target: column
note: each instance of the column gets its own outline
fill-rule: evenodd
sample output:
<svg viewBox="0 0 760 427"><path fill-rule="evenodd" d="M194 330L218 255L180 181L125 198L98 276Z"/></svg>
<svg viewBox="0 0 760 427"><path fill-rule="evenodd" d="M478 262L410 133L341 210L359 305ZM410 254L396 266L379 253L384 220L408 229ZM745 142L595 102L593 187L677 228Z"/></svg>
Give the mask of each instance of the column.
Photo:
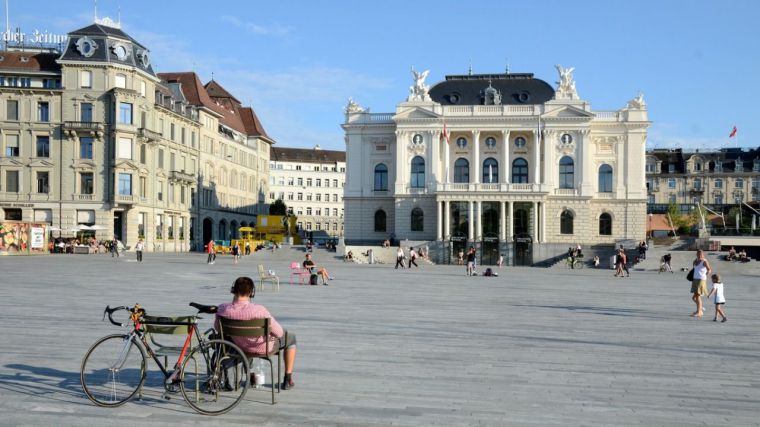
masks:
<svg viewBox="0 0 760 427"><path fill-rule="evenodd" d="M437 215L436 240L440 241L442 239L443 213L443 203L439 201L436 203L437 211Z"/></svg>
<svg viewBox="0 0 760 427"><path fill-rule="evenodd" d="M468 203L469 210L468 215L468 241L473 241L474 239L474 223L473 225L474 217L474 204L471 200Z"/></svg>
<svg viewBox="0 0 760 427"><path fill-rule="evenodd" d="M502 165L500 169L502 176L501 182L508 184L510 179L511 166L510 165L510 153L511 147L509 143L509 130L502 130L502 147L503 151L502 156Z"/></svg>
<svg viewBox="0 0 760 427"><path fill-rule="evenodd" d="M554 153L554 148L556 145L557 132L549 130L544 130L543 137L543 145L547 147L544 151L544 178L543 183L547 185L550 188L556 188L558 173L558 162L555 158Z"/></svg>
<svg viewBox="0 0 760 427"><path fill-rule="evenodd" d="M581 170L579 184L580 182L580 189L579 194L586 196L592 196L594 192L596 174L593 167L592 154L593 154L589 143L588 143L587 138L590 133L588 129L584 129L576 133L577 145L579 147L581 156Z"/></svg>
<svg viewBox="0 0 760 427"><path fill-rule="evenodd" d="M450 171L449 173L450 165L450 161L451 137L449 134L449 142L445 144L444 151L444 167L443 172L445 177L444 182L449 185L450 181Z"/></svg>
<svg viewBox="0 0 760 427"><path fill-rule="evenodd" d="M546 243L546 235L545 231L546 219L546 213L545 211L546 207L546 203L545 202L541 202L541 212L540 223L541 223L540 227L541 231L541 243Z"/></svg>
<svg viewBox="0 0 760 427"><path fill-rule="evenodd" d="M531 203L533 204L533 231L534 235L533 236L533 240L534 242L538 242L538 236L539 232L538 225L539 227L538 220L538 202L533 201L535 202Z"/></svg>
<svg viewBox="0 0 760 427"><path fill-rule="evenodd" d="M407 132L400 131L396 130L396 142L395 147L396 151L395 156L395 174L396 178L395 185L395 194L405 194L407 185L410 184L410 175L407 173L408 169L406 155L406 140Z"/></svg>
<svg viewBox="0 0 760 427"><path fill-rule="evenodd" d="M431 174L428 181L436 185L436 188L438 188L437 184L443 182L441 178L440 157L440 131L430 131L430 145L428 161L430 165Z"/></svg>
<svg viewBox="0 0 760 427"><path fill-rule="evenodd" d="M482 201L477 201L476 204L476 216L477 220L476 225L477 223L476 230L476 234L475 236L477 240L482 240Z"/></svg>
<svg viewBox="0 0 760 427"><path fill-rule="evenodd" d="M541 170L540 165L540 152L539 137L538 133L535 129L533 132L534 138L534 151L533 155L534 171L534 176L533 183L538 184L541 182L540 175Z"/></svg>
<svg viewBox="0 0 760 427"><path fill-rule="evenodd" d="M449 240L451 235L450 228L450 201L446 200L444 202L444 239L448 240L448 238Z"/></svg>
<svg viewBox="0 0 760 427"><path fill-rule="evenodd" d="M502 201L500 204L500 220L499 237L500 241L505 241L507 236L506 231L506 206L507 202Z"/></svg>
<svg viewBox="0 0 760 427"><path fill-rule="evenodd" d="M474 180L471 176L470 182L477 184L481 182L481 171L480 156L479 152L480 148L479 139L480 131L472 131L473 147L473 164L471 168L474 174Z"/></svg>
<svg viewBox="0 0 760 427"><path fill-rule="evenodd" d="M508 225L507 229L508 233L508 241L513 241L514 239L514 221L513 217L514 209L514 203L515 202L511 201L507 203L509 207L508 210L508 216L507 221L508 221L507 225Z"/></svg>

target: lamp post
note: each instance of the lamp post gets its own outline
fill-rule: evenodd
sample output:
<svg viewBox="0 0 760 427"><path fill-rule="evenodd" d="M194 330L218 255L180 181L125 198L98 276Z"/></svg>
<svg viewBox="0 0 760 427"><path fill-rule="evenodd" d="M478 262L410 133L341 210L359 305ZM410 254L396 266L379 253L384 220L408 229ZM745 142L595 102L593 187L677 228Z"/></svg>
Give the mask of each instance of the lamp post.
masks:
<svg viewBox="0 0 760 427"><path fill-rule="evenodd" d="M649 220L649 235L650 239L653 238L653 233L652 224L653 214L651 213L650 212L648 216Z"/></svg>

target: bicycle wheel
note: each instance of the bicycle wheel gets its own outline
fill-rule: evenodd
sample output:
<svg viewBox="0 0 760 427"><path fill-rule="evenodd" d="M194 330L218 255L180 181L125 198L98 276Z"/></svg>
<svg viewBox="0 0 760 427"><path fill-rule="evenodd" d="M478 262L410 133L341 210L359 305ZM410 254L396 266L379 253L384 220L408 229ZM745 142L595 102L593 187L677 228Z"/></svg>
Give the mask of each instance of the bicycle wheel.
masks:
<svg viewBox="0 0 760 427"><path fill-rule="evenodd" d="M189 405L197 412L208 415L217 415L225 413L235 407L243 398L246 393L250 383L249 364L247 358L241 349L231 342L223 340L211 340L197 345L184 360L181 367L180 386L183 396Z"/></svg>
<svg viewBox="0 0 760 427"><path fill-rule="evenodd" d="M91 401L100 406L114 407L121 405L133 397L139 390L145 378L147 365L145 352L141 346L137 344L131 335L114 334L102 338L89 349L82 362L80 373L81 384L86 395Z"/></svg>

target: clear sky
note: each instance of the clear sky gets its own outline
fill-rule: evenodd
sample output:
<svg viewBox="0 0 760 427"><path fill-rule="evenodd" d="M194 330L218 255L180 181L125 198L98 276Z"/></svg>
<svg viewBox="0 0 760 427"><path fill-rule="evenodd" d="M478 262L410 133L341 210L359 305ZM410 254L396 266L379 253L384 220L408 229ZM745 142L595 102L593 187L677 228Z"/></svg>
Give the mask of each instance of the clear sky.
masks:
<svg viewBox="0 0 760 427"><path fill-rule="evenodd" d="M530 72L553 85L558 78L554 65L573 66L578 94L596 110L617 110L640 91L644 93L650 116L649 147L719 148L733 146L760 147L760 1L651 0L617 1L455 1L301 1L219 0L215 1L131 0L99 0L97 13L115 18L121 8L122 29L151 49L154 66L159 72L195 70L206 83L212 76L245 104L253 105L268 132L280 146L344 149L342 128L343 109L349 96L373 112L391 112L407 95L411 80L410 68L431 69L427 84L442 80L446 74L466 74L470 62L474 73L502 73L508 64L511 72ZM94 0L10 0L11 27L20 26L25 33L38 29L62 34L91 24L93 18ZM734 124L738 129L739 140L727 138Z"/></svg>

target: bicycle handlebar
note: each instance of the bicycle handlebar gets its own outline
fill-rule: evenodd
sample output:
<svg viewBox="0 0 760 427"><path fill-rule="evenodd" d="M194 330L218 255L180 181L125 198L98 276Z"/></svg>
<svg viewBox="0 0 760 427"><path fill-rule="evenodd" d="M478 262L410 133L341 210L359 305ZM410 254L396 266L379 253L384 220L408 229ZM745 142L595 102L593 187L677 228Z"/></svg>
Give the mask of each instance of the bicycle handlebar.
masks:
<svg viewBox="0 0 760 427"><path fill-rule="evenodd" d="M132 314L136 314L145 315L145 310L136 303L135 307L120 306L112 308L108 306L104 309L103 318L104 321L107 316L110 323L116 326L124 327L126 323L120 323L115 321L112 316L115 312L122 310L128 311ZM193 302L191 301L190 306L197 309L199 313L205 313L212 314L217 312L217 306L211 305L205 305Z"/></svg>

